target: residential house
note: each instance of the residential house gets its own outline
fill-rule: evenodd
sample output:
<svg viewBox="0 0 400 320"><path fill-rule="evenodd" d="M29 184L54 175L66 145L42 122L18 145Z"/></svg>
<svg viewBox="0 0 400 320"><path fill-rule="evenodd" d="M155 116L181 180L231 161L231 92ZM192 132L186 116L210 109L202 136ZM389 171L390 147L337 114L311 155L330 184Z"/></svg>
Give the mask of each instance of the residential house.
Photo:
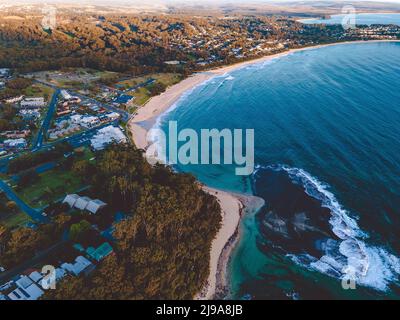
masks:
<svg viewBox="0 0 400 320"><path fill-rule="evenodd" d="M74 207L80 210L85 210L87 206L91 200L89 197L83 196L85 197L81 197L75 202Z"/></svg>
<svg viewBox="0 0 400 320"><path fill-rule="evenodd" d="M0 135L4 136L9 139L19 139L28 137L30 134L30 130L22 130L20 131L6 131L2 133L0 133Z"/></svg>
<svg viewBox="0 0 400 320"><path fill-rule="evenodd" d="M92 214L96 214L100 209L104 208L107 204L100 200L96 199L97 200L91 200L87 205L85 209L91 213Z"/></svg>
<svg viewBox="0 0 400 320"><path fill-rule="evenodd" d="M34 109L44 107L47 105L43 97L28 97L30 98L25 98L24 100L20 102L20 107L26 109Z"/></svg>
<svg viewBox="0 0 400 320"><path fill-rule="evenodd" d="M70 273L76 276L80 275L83 271L84 272L86 273L91 271L94 267L93 265L89 260L82 256L78 256L75 260L75 263L62 263L61 268Z"/></svg>
<svg viewBox="0 0 400 320"><path fill-rule="evenodd" d="M72 95L71 95L65 90L61 90L61 92L60 92L62 97L63 97L64 100L68 100L72 99Z"/></svg>
<svg viewBox="0 0 400 320"><path fill-rule="evenodd" d="M89 256L90 257L98 262L102 260L113 252L113 248L111 246L108 242L105 242L97 248L89 247L87 248L86 252Z"/></svg>
<svg viewBox="0 0 400 320"><path fill-rule="evenodd" d="M25 97L22 95L20 96L13 97L11 98L5 99L5 103L10 104L19 103L17 102L23 101L21 100Z"/></svg>
<svg viewBox="0 0 400 320"><path fill-rule="evenodd" d="M63 203L67 203L71 208L75 208L84 211L82 210L86 210L88 211L92 214L96 214L100 209L104 208L107 204L102 201L98 199L93 200L88 197L84 196L85 197L80 197L79 195L73 194L69 194L71 195L67 195L63 201Z"/></svg>
<svg viewBox="0 0 400 320"><path fill-rule="evenodd" d="M6 78L10 76L11 72L12 71L8 68L0 68L0 78Z"/></svg>
<svg viewBox="0 0 400 320"><path fill-rule="evenodd" d="M27 141L23 138L19 138L21 139L8 139L3 142L4 147L10 149L17 149L26 148L27 146Z"/></svg>
<svg viewBox="0 0 400 320"><path fill-rule="evenodd" d="M44 291L31 279L27 276L21 276L16 282L17 288L8 295L8 298L12 300L36 300L41 297L44 293Z"/></svg>
<svg viewBox="0 0 400 320"><path fill-rule="evenodd" d="M80 198L79 195L75 194L71 194L67 195L63 201L63 203L67 203L71 208L74 207L75 204L78 199Z"/></svg>
<svg viewBox="0 0 400 320"><path fill-rule="evenodd" d="M119 105L123 104L128 105L129 105L133 102L134 98L135 97L124 94L121 94L121 95L114 99L113 102L114 104Z"/></svg>
<svg viewBox="0 0 400 320"><path fill-rule="evenodd" d="M91 139L91 144L94 150L101 150L103 149L108 145L112 143L124 143L128 142L126 137L120 128L111 125L98 130L98 131L96 135Z"/></svg>

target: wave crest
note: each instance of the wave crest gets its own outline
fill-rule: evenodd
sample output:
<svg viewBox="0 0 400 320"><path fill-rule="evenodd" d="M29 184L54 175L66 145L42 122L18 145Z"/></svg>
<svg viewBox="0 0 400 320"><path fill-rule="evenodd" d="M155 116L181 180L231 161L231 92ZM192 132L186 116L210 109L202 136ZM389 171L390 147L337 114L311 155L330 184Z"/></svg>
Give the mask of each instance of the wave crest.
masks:
<svg viewBox="0 0 400 320"><path fill-rule="evenodd" d="M341 279L350 275L355 280L357 284L373 288L380 291L387 291L390 283L398 281L400 272L400 259L381 247L368 245L364 242L368 238L368 234L359 228L356 217L351 217L349 212L343 208L337 200L333 193L329 191L329 186L321 182L303 169L295 168L283 165L274 165L266 167L256 166L255 175L259 170L264 169L276 171L285 171L293 183L300 184L308 195L321 202L321 206L329 209L331 214L329 222L333 232L340 240L338 245L337 240L329 239L324 243L324 249L325 255L318 259L308 254L301 254L297 255L291 254L287 255L292 261L309 269L321 272L330 276Z"/></svg>

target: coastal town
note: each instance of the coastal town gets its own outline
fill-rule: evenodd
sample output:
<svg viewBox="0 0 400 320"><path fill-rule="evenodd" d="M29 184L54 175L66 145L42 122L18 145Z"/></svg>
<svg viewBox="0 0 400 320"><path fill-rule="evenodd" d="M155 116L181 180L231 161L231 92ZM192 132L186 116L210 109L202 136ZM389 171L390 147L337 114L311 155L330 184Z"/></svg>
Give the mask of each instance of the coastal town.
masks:
<svg viewBox="0 0 400 320"><path fill-rule="evenodd" d="M136 16L112 16L88 14L73 16L67 11L61 13L60 24L51 32L35 29L37 20L30 18L21 18L21 13L10 8L1 14L0 21L7 20L7 25L0 32L0 42L4 47L4 53L0 54L0 294L0 300L35 300L45 298L50 287L65 285L64 279L87 280L94 274L103 274L103 262L118 258L120 247L131 248L121 239L125 230L118 230L118 224L135 219L132 213L143 209L147 200L136 200L148 192L144 186L150 178L137 176L137 171L128 173L138 181L132 188L124 179L126 174L112 167L112 152L126 160L127 166L134 164L149 176L150 169L140 161L126 156L124 148L146 148L137 139L137 126L150 119L148 115L144 118L143 109L156 110L160 105L156 99L171 87L199 74L198 83L223 71L209 71L219 67L284 53L290 50L342 42L376 40L400 40L400 25L364 25L345 30L341 25L309 25L298 22L298 17L276 16L221 16L189 17L184 15ZM211 274L215 275L221 254L236 231L237 226L225 226L226 220L222 219L223 230L228 228L220 242L212 244L217 251L212 255ZM14 50L9 46L18 39L28 47L34 42L44 42L39 51L48 51L40 57L31 57L23 50ZM144 239L158 233L149 227L151 232L135 220L135 245L140 248ZM236 212L234 223L239 224L241 206L239 201L227 206L221 203L222 210ZM205 275L211 290L203 294L207 299L212 299L219 282ZM156 282L136 297L158 297L151 289L160 285ZM157 167L150 177L159 184L160 177L171 176ZM57 48L46 49L53 33ZM87 62L81 55L83 44L87 45ZM233 202L231 196L211 191L214 196L224 197ZM127 194L136 188L140 190L133 200ZM136 252L140 259L151 251L148 249ZM140 202L134 211L126 203ZM120 175L115 180L107 175L116 172ZM100 166L104 169L103 176L95 172ZM189 295L174 292L179 299ZM60 54L62 46L70 55ZM164 255L158 251L153 260ZM172 179L172 188L180 184ZM184 177L186 185L194 182ZM110 57L120 62L109 63ZM66 44L62 42L66 37L71 41Z"/></svg>

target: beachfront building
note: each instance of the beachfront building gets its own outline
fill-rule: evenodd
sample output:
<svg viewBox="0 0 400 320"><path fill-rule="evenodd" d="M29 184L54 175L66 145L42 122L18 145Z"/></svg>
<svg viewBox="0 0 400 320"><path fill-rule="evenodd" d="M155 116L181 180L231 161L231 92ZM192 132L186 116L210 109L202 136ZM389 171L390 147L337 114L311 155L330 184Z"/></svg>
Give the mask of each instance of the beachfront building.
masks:
<svg viewBox="0 0 400 320"><path fill-rule="evenodd" d="M133 103L134 97L129 95L123 94L121 94L113 100L113 104L118 106L123 104L125 105L129 105Z"/></svg>
<svg viewBox="0 0 400 320"><path fill-rule="evenodd" d="M124 143L128 142L126 137L120 128L111 125L98 130L98 131L96 135L91 139L91 144L94 150L102 150L108 145L112 143Z"/></svg>

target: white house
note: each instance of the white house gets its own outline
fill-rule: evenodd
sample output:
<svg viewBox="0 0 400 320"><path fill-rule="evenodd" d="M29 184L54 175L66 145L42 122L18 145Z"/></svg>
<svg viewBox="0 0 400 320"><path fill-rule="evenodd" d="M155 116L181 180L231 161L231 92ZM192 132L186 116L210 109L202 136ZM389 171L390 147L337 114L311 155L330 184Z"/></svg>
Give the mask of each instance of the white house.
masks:
<svg viewBox="0 0 400 320"><path fill-rule="evenodd" d="M21 139L8 139L3 142L4 146L8 148L25 148L27 145L27 143L25 139L23 138L19 138Z"/></svg>
<svg viewBox="0 0 400 320"><path fill-rule="evenodd" d="M164 63L168 65L179 65L180 63L180 61L174 60L170 61L165 61Z"/></svg>
<svg viewBox="0 0 400 320"><path fill-rule="evenodd" d="M80 125L84 126L86 128L91 128L97 125L100 121L98 117L92 116L83 116L80 121Z"/></svg>
<svg viewBox="0 0 400 320"><path fill-rule="evenodd" d="M30 279L36 283L40 283L38 282L43 278L42 274L37 271L33 271L35 272L32 272L29 276Z"/></svg>
<svg viewBox="0 0 400 320"><path fill-rule="evenodd" d="M0 78L4 78L9 76L10 74L10 69L8 68L0 68Z"/></svg>
<svg viewBox="0 0 400 320"><path fill-rule="evenodd" d="M98 131L96 135L91 139L91 143L92 147L96 150L100 150L104 149L107 145L114 142L117 143L126 143L127 139L123 132L122 132L120 128L111 125L98 130Z"/></svg>
<svg viewBox="0 0 400 320"><path fill-rule="evenodd" d="M25 276L21 276L16 282L16 284L18 288L11 292L8 296L11 300L36 300L41 297L44 293L29 277Z"/></svg>
<svg viewBox="0 0 400 320"><path fill-rule="evenodd" d="M25 98L22 102L21 100L20 107L23 108L37 108L44 107L47 105L43 97L32 97L28 98Z"/></svg>
<svg viewBox="0 0 400 320"><path fill-rule="evenodd" d="M77 276L89 268L92 264L89 260L82 256L78 256L75 260L75 262L74 264L70 263L65 263L61 265L61 268L74 275Z"/></svg>
<svg viewBox="0 0 400 320"><path fill-rule="evenodd" d="M85 197L80 197L79 195L73 194L69 194L71 195L67 195L63 201L63 203L68 203L71 208L75 208L81 210L86 210L93 214L96 214L100 209L104 208L107 204L102 201L98 199L93 200L88 197L84 196Z"/></svg>
<svg viewBox="0 0 400 320"><path fill-rule="evenodd" d="M72 96L65 90L61 90L61 92L60 92L64 100L68 100L72 99Z"/></svg>
<svg viewBox="0 0 400 320"><path fill-rule="evenodd" d="M98 210L99 210L105 207L106 205L107 204L102 201L97 199L95 200L91 200L88 204L86 208L86 210L93 214L96 214Z"/></svg>
<svg viewBox="0 0 400 320"><path fill-rule="evenodd" d="M67 195L63 201L63 203L67 203L71 208L74 207L74 206L76 202L80 197L76 194L70 194L68 195Z"/></svg>
<svg viewBox="0 0 400 320"><path fill-rule="evenodd" d="M92 116L73 115L70 118L73 123L78 124L86 128L90 128L98 124L99 124L100 121L98 117Z"/></svg>
<svg viewBox="0 0 400 320"><path fill-rule="evenodd" d="M11 98L5 100L5 103L9 104L16 103L22 101L22 99L25 97L22 95L20 96L18 96Z"/></svg>
<svg viewBox="0 0 400 320"><path fill-rule="evenodd" d="M107 120L112 121L116 120L120 118L120 114L119 114L116 112L111 112L104 115L109 119Z"/></svg>
<svg viewBox="0 0 400 320"><path fill-rule="evenodd" d="M91 200L91 199L85 196L83 197L81 197L75 202L74 207L81 210L85 210L87 206Z"/></svg>

